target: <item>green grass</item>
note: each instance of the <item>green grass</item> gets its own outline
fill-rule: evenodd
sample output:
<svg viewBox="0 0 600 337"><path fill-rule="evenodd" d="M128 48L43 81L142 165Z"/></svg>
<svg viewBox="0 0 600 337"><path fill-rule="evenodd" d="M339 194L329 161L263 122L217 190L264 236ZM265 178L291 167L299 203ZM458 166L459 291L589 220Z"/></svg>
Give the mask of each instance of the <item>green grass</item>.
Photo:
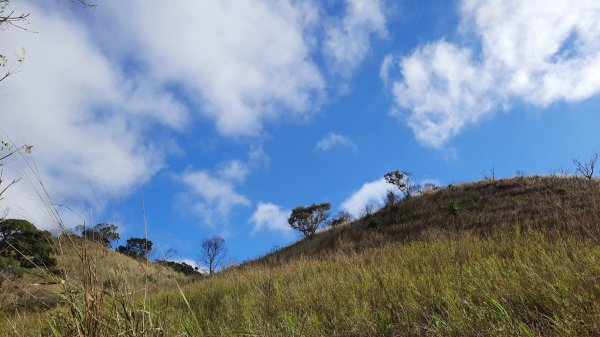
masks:
<svg viewBox="0 0 600 337"><path fill-rule="evenodd" d="M436 191L382 210L373 215L379 219L376 225L369 225L369 219L362 219L347 226L320 233L310 240L304 240L265 257L193 283L158 287L145 294L133 285L130 289L96 288L73 296L53 311L9 315L0 324L0 331L9 336L285 336L600 336L600 251L598 223L600 190L598 181L557 178L517 178L508 180L473 183ZM452 202L461 205L456 215L447 211Z"/></svg>

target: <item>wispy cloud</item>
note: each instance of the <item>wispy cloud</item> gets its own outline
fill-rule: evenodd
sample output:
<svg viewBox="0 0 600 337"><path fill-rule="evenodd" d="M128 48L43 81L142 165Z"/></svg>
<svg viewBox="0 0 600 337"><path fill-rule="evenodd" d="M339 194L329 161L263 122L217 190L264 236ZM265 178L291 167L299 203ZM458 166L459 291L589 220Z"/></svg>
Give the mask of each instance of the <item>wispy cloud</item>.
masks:
<svg viewBox="0 0 600 337"><path fill-rule="evenodd" d="M249 199L235 190L235 181L223 177L219 172L216 176L205 170L187 171L179 177L180 181L184 183L188 189L183 198L189 205L194 213L201 217L204 223L209 226L226 223L233 208L239 206L250 206L251 203Z"/></svg>
<svg viewBox="0 0 600 337"><path fill-rule="evenodd" d="M440 148L453 136L459 133L468 125L477 123L481 118L501 108L507 109L513 99L521 100L542 107L558 101L579 101L600 93L600 46L597 42L600 37L600 27L597 23L600 12L600 3L596 1L546 0L517 1L463 0L460 5L461 22L460 28L465 40L452 43L442 40L419 47L410 55L397 59L390 65L389 58L385 58L382 75L384 82L394 71L399 71L402 78L393 83L392 88L397 107L392 114L407 122L421 142L432 147ZM478 46L471 48L473 35L477 40Z"/></svg>
<svg viewBox="0 0 600 337"><path fill-rule="evenodd" d="M355 144L350 137L331 132L320 140L316 145L315 150L320 151L327 151L334 147L339 146L345 146L350 148L354 151L358 151L358 147Z"/></svg>
<svg viewBox="0 0 600 337"><path fill-rule="evenodd" d="M386 21L384 13L383 2L379 0L345 0L346 9L344 17L332 19L325 33L326 37L324 43L324 54L333 66L333 70L345 76L349 76L363 60L369 52L371 35L382 37L387 36Z"/></svg>

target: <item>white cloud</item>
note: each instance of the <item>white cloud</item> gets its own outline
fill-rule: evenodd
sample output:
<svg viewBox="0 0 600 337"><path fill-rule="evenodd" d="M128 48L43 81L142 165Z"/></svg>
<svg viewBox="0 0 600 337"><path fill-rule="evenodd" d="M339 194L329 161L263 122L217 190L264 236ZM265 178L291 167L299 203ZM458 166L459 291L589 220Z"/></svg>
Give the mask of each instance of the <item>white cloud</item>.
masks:
<svg viewBox="0 0 600 337"><path fill-rule="evenodd" d="M291 235L292 231L287 221L291 212L290 210L284 210L279 206L272 203L266 203L260 202L251 217L250 222L254 224L252 234L262 230L278 231L286 235Z"/></svg>
<svg viewBox="0 0 600 337"><path fill-rule="evenodd" d="M35 145L34 157L45 185L58 202L86 210L113 197L126 197L163 167L169 151L178 146L168 139L169 133L191 127L188 106L214 122L221 134L231 136L260 136L266 121L304 119L316 110L325 95L326 81L313 58L324 41L318 40L324 27L321 22L329 21L319 2L280 1L174 1L166 5L148 5L142 0L127 1L107 0L85 15L71 11L62 4L38 0L11 1L12 10L31 14L29 27L37 34L15 29L1 32L2 53L19 52L23 46L28 50L22 72L2 82L0 89L0 129L18 142ZM377 17L378 6L352 2L340 31L346 43L366 45L372 32L381 33L383 24ZM11 205L11 211L44 226L44 206L40 205L34 186L22 182L12 189L2 205ZM222 169L222 175L205 173L205 182L222 181L230 186L233 203L245 203L232 187L245 180L251 165L241 162ZM251 155L266 164L269 160L260 147L254 147ZM22 165L15 163L12 170L15 176L26 176ZM215 202L226 209L227 202Z"/></svg>
<svg viewBox="0 0 600 337"><path fill-rule="evenodd" d="M237 160L232 160L223 165L219 171L219 175L224 179L234 181L240 183L244 182L249 172L249 169L247 164L241 161Z"/></svg>
<svg viewBox="0 0 600 337"><path fill-rule="evenodd" d="M392 67L393 67L395 60L395 58L391 55L386 55L383 60L380 69L380 74L379 72L380 77L385 85L387 85L389 81L390 72Z"/></svg>
<svg viewBox="0 0 600 337"><path fill-rule="evenodd" d="M471 55L468 49L460 49L449 43L442 41L431 45L426 45L401 61L400 67L404 78L404 82L396 82L393 86L393 93L399 106L408 107L412 110L407 122L414 132L418 140L433 147L440 147L452 136L461 131L465 124L475 122L486 112L490 111L494 107L494 103L488 93L491 83L487 74L471 63ZM398 116L398 110L392 113Z"/></svg>
<svg viewBox="0 0 600 337"><path fill-rule="evenodd" d="M324 93L325 81L311 58L311 46L308 36L317 23L318 9L308 3L301 3L289 0L273 1L234 1L230 0L184 1L175 1L163 6L156 5L148 6L144 0L122 1L104 1L95 12L101 19L98 25L99 34L117 37L109 39L112 52L123 58L131 58L140 63L152 82L180 84L193 101L201 103L203 115L214 120L219 131L225 135L240 136L254 136L261 133L263 122L279 118L283 115L294 118L301 118L315 107Z"/></svg>
<svg viewBox="0 0 600 337"><path fill-rule="evenodd" d="M347 136L338 134L331 132L319 141L316 145L315 149L321 151L326 151L330 149L335 146L346 146L351 148L355 151L357 151L357 147L352 140L352 139Z"/></svg>
<svg viewBox="0 0 600 337"><path fill-rule="evenodd" d="M386 21L383 10L383 3L379 0L346 0L346 12L344 17L334 20L326 30L326 37L324 43L324 54L330 61L335 71L347 76L358 66L369 52L371 35L375 34L381 37L387 36Z"/></svg>
<svg viewBox="0 0 600 337"><path fill-rule="evenodd" d="M384 178L371 182L365 183L359 190L354 193L342 203L341 208L352 214L355 217L359 216L367 205L378 204L382 204L388 191L396 188L392 185L387 183Z"/></svg>
<svg viewBox="0 0 600 337"><path fill-rule="evenodd" d="M440 147L469 124L473 124L500 107L506 108L512 99L519 99L543 107L558 101L579 101L598 94L600 89L600 2L592 0L530 0L526 1L474 0L463 0L460 7L461 19L460 29L466 41L452 44L443 40L419 47L412 53L399 61L402 78L392 86L398 108L410 110L407 116L395 113L409 124L420 141L429 146ZM476 49L469 44L471 36L476 36Z"/></svg>
<svg viewBox="0 0 600 337"><path fill-rule="evenodd" d="M154 174L163 164L163 148L158 145L159 139L145 140L145 128L155 124L166 125L173 128L182 128L185 124L187 112L169 93L159 91L152 85L126 76L92 43L83 26L51 10L45 11L19 1L17 11L29 13L32 22L29 28L39 33L15 30L1 32L3 52L18 51L24 46L28 52L21 72L3 81L0 87L0 118L1 132L7 134L16 144L27 143L35 146L33 157L45 186L58 202L85 208L112 195L122 196ZM4 205L10 206L12 216L27 218L47 229L51 221L35 190L41 188L34 180L31 185L25 179L8 192ZM14 160L8 165L13 176L34 179L21 161Z"/></svg>
<svg viewBox="0 0 600 337"><path fill-rule="evenodd" d="M215 176L204 170L190 171L183 174L179 178L189 189L186 200L190 205L194 213L201 217L206 225L213 226L226 222L232 209L237 206L250 206L250 200L244 196L235 191L234 181Z"/></svg>

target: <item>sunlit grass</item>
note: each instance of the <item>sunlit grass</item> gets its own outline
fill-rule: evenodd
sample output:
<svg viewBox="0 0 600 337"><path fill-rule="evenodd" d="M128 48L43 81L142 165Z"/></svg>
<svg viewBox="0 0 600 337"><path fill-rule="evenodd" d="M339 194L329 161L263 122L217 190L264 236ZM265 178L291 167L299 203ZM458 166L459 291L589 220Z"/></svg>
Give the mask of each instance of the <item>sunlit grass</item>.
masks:
<svg viewBox="0 0 600 337"><path fill-rule="evenodd" d="M148 300L144 308L141 284L135 282L135 271L130 271L130 281L102 282L102 287L83 282L76 293L64 295L61 307L41 313L23 312L7 315L0 326L0 331L10 336L315 336L600 336L600 248L598 230L598 182L557 178L517 179L469 184L415 198L374 214L382 220L376 227L369 227L369 222L361 220L346 227L322 233L266 257L188 284L164 282L147 291ZM457 216L446 212L444 206L454 202L464 203ZM124 259L121 269L129 266ZM99 268L96 274L108 273Z"/></svg>

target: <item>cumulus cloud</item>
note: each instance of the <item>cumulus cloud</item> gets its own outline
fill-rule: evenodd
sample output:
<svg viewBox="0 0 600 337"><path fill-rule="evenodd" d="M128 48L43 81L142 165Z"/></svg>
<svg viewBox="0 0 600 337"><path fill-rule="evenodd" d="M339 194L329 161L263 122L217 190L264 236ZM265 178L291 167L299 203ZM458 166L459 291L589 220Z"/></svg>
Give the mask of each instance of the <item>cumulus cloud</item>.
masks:
<svg viewBox="0 0 600 337"><path fill-rule="evenodd" d="M357 151L357 147L354 143L350 137L331 132L319 141L316 145L315 150L322 151L326 151L336 146L346 146L351 148L355 151Z"/></svg>
<svg viewBox="0 0 600 337"><path fill-rule="evenodd" d="M379 5L350 1L346 18L337 22L341 25L337 34L321 34L325 28L321 22L332 22L318 2L212 0L191 2L175 1L165 5L148 5L142 0L123 1L107 0L87 15L79 15L60 4L39 0L11 1L11 9L30 14L30 29L39 33L14 30L1 32L3 54L27 48L27 57L21 73L2 82L0 89L0 129L18 143L35 145L34 158L45 185L58 202L87 209L90 205L114 196L125 197L162 168L170 151L178 146L168 139L170 134L190 127L192 109L213 122L221 134L229 137L262 135L265 123L279 119L304 119L316 110L326 93L326 80L313 58L322 44L320 36L338 36L336 46L342 43L367 45L372 32L384 32ZM232 205L244 204L246 199L234 191L235 184L243 183L251 167L242 162L233 162L218 172L198 171L199 175L188 174L202 183L224 182L231 187L231 202L218 202L218 197L207 194L200 196L217 204L218 214ZM47 211L39 203L34 184L21 183L10 191L3 205L10 205L12 214L27 217L44 226L41 215ZM364 53L363 47L353 46L353 63L355 67ZM268 157L258 145L251 154L267 164ZM13 164L13 176L25 176L23 165ZM344 56L332 52L337 60Z"/></svg>
<svg viewBox="0 0 600 337"><path fill-rule="evenodd" d="M184 183L189 191L184 195L184 199L189 205L194 213L200 217L206 225L213 226L219 224L226 223L230 213L233 208L239 206L250 206L251 203L249 199L235 190L235 180L225 178L222 171L214 175L205 170L187 171L179 177L180 181Z"/></svg>
<svg viewBox="0 0 600 337"><path fill-rule="evenodd" d="M355 217L360 216L361 213L367 205L382 204L388 190L392 190L396 187L387 183L384 178L366 183L363 186L344 201L342 203L341 208L353 215Z"/></svg>
<svg viewBox="0 0 600 337"><path fill-rule="evenodd" d="M318 9L308 3L299 3L291 0L275 1L249 1L213 0L188 2L176 1L164 6L148 6L144 0L125 1L105 1L96 11L101 19L98 29L117 38L111 48L116 55L135 59L154 80L163 83L176 83L182 86L191 99L202 106L201 114L215 121L218 129L223 135L240 136L254 136L261 133L263 122L279 118L283 115L301 117L313 109L324 93L325 82L318 68L311 59L311 46L307 37L317 23Z"/></svg>
<svg viewBox="0 0 600 337"><path fill-rule="evenodd" d="M250 219L250 223L254 224L252 232L255 233L262 230L276 231L287 235L291 235L292 231L287 221L291 212L290 210L284 210L279 206L272 203L266 203L260 202Z"/></svg>
<svg viewBox="0 0 600 337"><path fill-rule="evenodd" d="M468 125L476 123L483 117L502 107L507 108L513 98L543 107L558 101L579 101L600 93L600 37L600 3L592 0L512 1L486 0L462 0L460 7L461 22L460 28L464 41L452 43L443 40L417 47L413 53L395 61L402 78L394 82L392 88L397 108L392 110L393 114L406 121L421 142L432 147L440 147ZM394 66L386 59L385 69L393 70ZM468 43L473 35L476 39L475 47ZM389 74L387 70L381 75L385 80Z"/></svg>
<svg viewBox="0 0 600 337"><path fill-rule="evenodd" d="M41 175L45 186L58 202L73 206L86 205L109 196L126 194L161 168L164 156L158 138L151 141L144 139L145 126L162 125L176 129L184 127L188 111L168 93L157 90L153 85L128 78L94 45L83 26L51 10L46 11L19 1L17 10L31 14L32 23L30 28L38 33L16 30L2 32L2 47L4 52L17 51L25 46L27 54L22 71L2 82L0 102L0 118L1 132L6 134L17 144L27 143L35 146L33 155L28 158L35 160L37 172ZM50 225L47 212L37 195L40 187L24 163L14 159L6 165L14 177L28 177L33 181L30 185L26 179L12 188L4 201L10 208L10 215L26 218L45 228Z"/></svg>
<svg viewBox="0 0 600 337"><path fill-rule="evenodd" d="M383 38L387 35L386 20L383 10L383 3L379 0L346 0L346 14L341 18L332 20L325 33L326 37L324 43L324 54L330 61L334 70L344 75L349 75L362 61L369 52L371 35L376 35Z"/></svg>

